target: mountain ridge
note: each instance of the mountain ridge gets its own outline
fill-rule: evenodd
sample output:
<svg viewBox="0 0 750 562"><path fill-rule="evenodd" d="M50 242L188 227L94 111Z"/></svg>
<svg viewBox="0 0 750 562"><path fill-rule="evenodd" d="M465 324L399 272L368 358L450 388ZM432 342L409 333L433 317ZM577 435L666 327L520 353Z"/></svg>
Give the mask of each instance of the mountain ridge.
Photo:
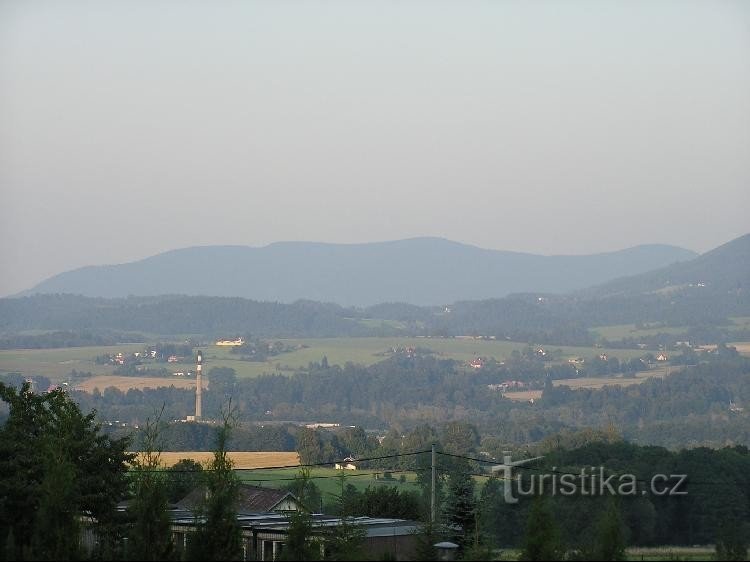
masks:
<svg viewBox="0 0 750 562"><path fill-rule="evenodd" d="M750 282L750 232L725 243L690 260L671 264L665 267L634 275L617 278L603 284L585 289L579 293L586 297L595 297L621 295L690 289L705 289L710 292L724 292L746 288Z"/></svg>
<svg viewBox="0 0 750 562"><path fill-rule="evenodd" d="M50 277L17 296L45 293L67 293L109 298L171 294L239 297L275 302L293 302L300 299L337 303L344 306L365 306L386 302L407 302L420 305L436 305L463 300L502 297L512 293L532 291L564 293L607 282L626 274L643 273L665 264L692 259L699 254L679 247L659 244L643 245L610 252L585 255L543 255L483 248L441 238L421 237L400 240L359 244L333 244L317 242L278 242L259 247L235 245L196 246L171 250L129 263L82 267Z"/></svg>

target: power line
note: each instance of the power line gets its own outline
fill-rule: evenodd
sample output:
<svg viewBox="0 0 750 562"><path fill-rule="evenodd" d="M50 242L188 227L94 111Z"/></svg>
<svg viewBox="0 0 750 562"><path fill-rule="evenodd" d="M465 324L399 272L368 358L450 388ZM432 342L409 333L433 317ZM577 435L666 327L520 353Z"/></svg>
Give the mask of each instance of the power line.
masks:
<svg viewBox="0 0 750 562"><path fill-rule="evenodd" d="M299 480L299 477L281 477L283 478L261 479L257 479L249 478L245 480L248 482L266 482L289 481ZM370 473L359 472L352 474L343 474L344 478L367 476L374 476L382 474L383 470L379 472L368 472ZM331 475L309 476L308 479L339 479L343 476L339 474L335 475ZM388 470L385 472L396 473L402 473L415 472L414 470L406 469L400 469L396 470ZM428 468L423 470L429 470Z"/></svg>
<svg viewBox="0 0 750 562"><path fill-rule="evenodd" d="M345 461L338 460L329 462L309 463L303 463L265 467L239 468L232 468L233 472L247 473L248 472L328 467ZM571 472L554 468L537 467L522 465L513 465L511 469L516 469L546 474L565 475L577 478L600 478L599 474L593 473ZM204 468L200 470L176 469L171 468L147 469L131 468L129 472L138 473L160 473L171 476L186 473L212 472L217 469ZM357 459L361 463L407 457L431 453L431 448L417 451ZM504 464L500 461L490 458L478 458L465 455L454 454L436 450L435 454L447 457L470 461L487 465ZM396 473L417 472L425 472L432 469L430 467L414 468L408 469L395 469L385 468L376 472L347 474L347 477L373 476L386 472ZM685 485L727 485L726 481L707 481L691 480L687 475ZM260 482L295 481L299 477L279 477L258 479L246 478L247 481ZM319 479L340 478L342 475L309 475L308 479ZM646 486L651 486L653 481L645 480L641 478L633 478L636 483ZM604 476L618 478L635 475L625 475L614 472L605 472ZM471 474L471 476L478 476L491 477L501 480L509 480L495 475L485 474ZM606 466L594 467L607 471ZM674 479L682 475L669 475Z"/></svg>

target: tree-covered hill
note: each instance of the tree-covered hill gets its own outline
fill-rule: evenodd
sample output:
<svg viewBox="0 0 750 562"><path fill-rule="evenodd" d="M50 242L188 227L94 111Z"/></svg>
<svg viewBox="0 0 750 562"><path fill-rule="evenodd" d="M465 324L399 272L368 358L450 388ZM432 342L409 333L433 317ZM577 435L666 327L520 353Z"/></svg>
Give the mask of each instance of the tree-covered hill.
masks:
<svg viewBox="0 0 750 562"><path fill-rule="evenodd" d="M626 277L588 290L564 294L525 291L500 298L447 302L439 306L420 306L414 303L392 300L364 308L306 300L287 303L251 300L246 298L173 295L118 298L85 297L67 294L37 294L25 297L0 299L0 334L31 330L83 330L202 335L251 334L261 337L309 337L419 335L440 336L477 335L555 345L592 345L597 339L591 328L610 325L649 323L686 327L726 326L729 316L750 316L750 234L691 260L637 276ZM379 275L390 279L385 285L394 287L409 277L410 266L401 272L391 271L386 259ZM480 250L449 247L445 260L450 263L451 253ZM234 282L234 276L213 275L217 283ZM475 268L474 283L481 283L483 266ZM342 278L330 272L331 291ZM612 255L601 255L598 260L613 261ZM584 264L589 257L571 258ZM363 290L370 285L364 283L355 290ZM438 276L444 284L451 278ZM309 280L312 287L316 282L313 275ZM429 293L431 284L421 287Z"/></svg>
<svg viewBox="0 0 750 562"><path fill-rule="evenodd" d="M688 291L696 293L703 293L713 296L722 296L726 294L737 294L750 290L750 233L722 245L693 259L684 261L651 271L635 275L626 276L580 292L583 297L605 297L630 296L647 293L663 293L667 295Z"/></svg>
<svg viewBox="0 0 750 562"><path fill-rule="evenodd" d="M289 303L302 299L336 303L346 306L366 306L384 302L407 302L418 305L442 305L459 300L494 298L521 291L566 292L605 282L619 276L643 272L671 263L696 257L692 251L665 245L645 245L608 253L576 256L545 256L485 249L437 238L416 238L389 242L358 244L332 244L297 242L278 243L263 247L219 246L178 249L128 264L85 267L57 275L39 284L25 294L66 293L108 298L170 294L235 297Z"/></svg>

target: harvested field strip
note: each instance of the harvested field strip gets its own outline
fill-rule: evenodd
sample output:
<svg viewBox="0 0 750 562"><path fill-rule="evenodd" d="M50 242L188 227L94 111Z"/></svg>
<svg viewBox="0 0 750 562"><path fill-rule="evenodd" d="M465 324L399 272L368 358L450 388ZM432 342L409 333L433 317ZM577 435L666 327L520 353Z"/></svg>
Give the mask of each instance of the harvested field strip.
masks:
<svg viewBox="0 0 750 562"><path fill-rule="evenodd" d="M270 452L254 451L237 451L228 453L234 464L235 469L266 468L280 466L290 466L299 464L299 455L295 452L284 452L274 451ZM183 459L189 459L204 464L213 458L213 453L209 451L170 451L166 452L162 452L160 458L162 464L167 467L172 466Z"/></svg>
<svg viewBox="0 0 750 562"><path fill-rule="evenodd" d="M130 389L137 389L167 387L194 389L196 386L195 378L169 377L143 377L108 375L96 376L76 384L74 388L87 392L93 392L96 387L102 392L109 387L114 387L121 391L126 392ZM202 388L208 388L207 377L202 378Z"/></svg>

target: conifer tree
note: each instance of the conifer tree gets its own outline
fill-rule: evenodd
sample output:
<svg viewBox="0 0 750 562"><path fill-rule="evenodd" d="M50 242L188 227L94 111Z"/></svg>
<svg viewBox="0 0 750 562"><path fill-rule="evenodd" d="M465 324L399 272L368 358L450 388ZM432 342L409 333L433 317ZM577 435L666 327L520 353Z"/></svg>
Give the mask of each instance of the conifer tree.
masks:
<svg viewBox="0 0 750 562"><path fill-rule="evenodd" d="M595 528L596 529L592 551L589 559L593 560L610 561L616 561L625 560L625 539L623 529L623 523L619 507L614 498L610 498L602 516Z"/></svg>
<svg viewBox="0 0 750 562"><path fill-rule="evenodd" d="M153 422L147 418L143 434L143 449L136 459L133 470L133 488L134 496L128 510L132 525L129 535L129 550L127 554L130 559L147 561L168 560L174 556L174 547L171 539L166 476L160 465L161 445L159 439L159 425L164 406Z"/></svg>
<svg viewBox="0 0 750 562"><path fill-rule="evenodd" d="M560 533L549 504L549 500L544 496L538 496L533 499L523 541L523 547L520 559L530 561L553 561L562 559L564 552L561 542Z"/></svg>
<svg viewBox="0 0 750 562"><path fill-rule="evenodd" d="M228 454L228 443L231 432L236 423L230 400L227 410L222 413L223 421L217 432L217 438L212 460L207 464L203 473L206 499L197 512L198 528L190 543L189 558L193 560L222 561L237 560L242 557L242 546L241 529L237 521L237 508L240 482L233 470L233 463Z"/></svg>
<svg viewBox="0 0 750 562"><path fill-rule="evenodd" d="M307 561L320 559L320 543L312 538L313 526L313 520L312 516L305 506L309 500L305 492L311 488L309 468L302 468L295 478L294 487L298 499L302 505L299 510L291 512L288 516L289 520L289 526L287 532L287 541L281 556L282 560L291 560Z"/></svg>

